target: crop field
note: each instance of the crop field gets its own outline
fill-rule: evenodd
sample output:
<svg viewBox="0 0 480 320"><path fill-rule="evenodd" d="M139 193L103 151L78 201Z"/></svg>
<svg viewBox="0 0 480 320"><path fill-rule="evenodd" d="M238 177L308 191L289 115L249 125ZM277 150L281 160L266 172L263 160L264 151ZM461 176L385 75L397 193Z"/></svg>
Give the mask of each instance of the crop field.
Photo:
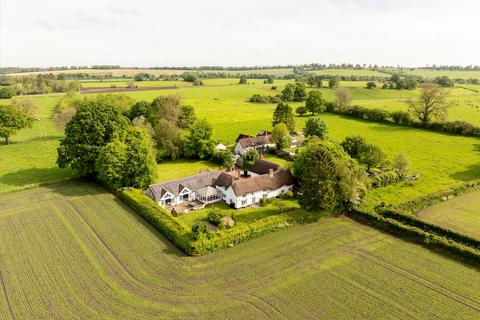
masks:
<svg viewBox="0 0 480 320"><path fill-rule="evenodd" d="M194 258L185 256L160 234L108 193L94 185L75 180L50 186L2 194L0 205L0 318L24 319L93 318L113 319L172 318L228 319L296 319L315 318L338 319L366 318L371 319L453 319L478 319L480 315L480 286L478 270L413 244L408 243L342 217L324 218L313 224L292 227L213 254Z"/></svg>
<svg viewBox="0 0 480 320"><path fill-rule="evenodd" d="M476 191L441 203L423 210L415 214L419 219L445 227L480 240L480 191Z"/></svg>
<svg viewBox="0 0 480 320"><path fill-rule="evenodd" d="M335 69L313 70L309 70L307 69L306 71L313 74L320 75L345 76L373 76L378 77L389 78L390 76L389 74L381 72L374 70L366 70L344 69Z"/></svg>

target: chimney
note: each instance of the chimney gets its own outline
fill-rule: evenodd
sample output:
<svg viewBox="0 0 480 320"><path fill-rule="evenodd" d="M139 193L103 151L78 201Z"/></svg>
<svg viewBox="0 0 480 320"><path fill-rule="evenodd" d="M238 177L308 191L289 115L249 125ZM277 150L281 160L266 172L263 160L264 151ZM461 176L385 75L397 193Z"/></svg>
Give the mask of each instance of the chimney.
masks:
<svg viewBox="0 0 480 320"><path fill-rule="evenodd" d="M272 177L273 177L274 171L271 167L269 170L269 176Z"/></svg>

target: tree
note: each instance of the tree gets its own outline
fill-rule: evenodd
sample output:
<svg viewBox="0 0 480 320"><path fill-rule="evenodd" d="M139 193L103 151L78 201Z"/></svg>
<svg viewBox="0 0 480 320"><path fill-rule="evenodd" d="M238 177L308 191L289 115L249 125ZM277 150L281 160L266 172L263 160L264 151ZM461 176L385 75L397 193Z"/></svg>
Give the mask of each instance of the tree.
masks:
<svg viewBox="0 0 480 320"><path fill-rule="evenodd" d="M334 77L333 77L329 79L328 84L330 88L337 87L338 87L339 84L337 79Z"/></svg>
<svg viewBox="0 0 480 320"><path fill-rule="evenodd" d="M340 145L341 145L345 152L355 159L358 159L361 151L363 147L367 145L367 142L365 138L361 136L347 136Z"/></svg>
<svg viewBox="0 0 480 320"><path fill-rule="evenodd" d="M335 104L338 111L343 111L347 108L346 107L350 105L352 98L348 89L341 87L343 88L338 88L336 91L336 97Z"/></svg>
<svg viewBox="0 0 480 320"><path fill-rule="evenodd" d="M247 84L247 78L243 75L242 75L239 80L239 84Z"/></svg>
<svg viewBox="0 0 480 320"><path fill-rule="evenodd" d="M34 117L36 113L38 110L38 105L28 99L16 99L16 98L12 100L12 105L26 114L30 117Z"/></svg>
<svg viewBox="0 0 480 320"><path fill-rule="evenodd" d="M166 96L160 96L154 99L151 106L152 110L151 114L148 115L147 119L154 127L158 121L162 118L177 124L180 114L180 97L175 95L168 95Z"/></svg>
<svg viewBox="0 0 480 320"><path fill-rule="evenodd" d="M129 187L143 188L149 185L153 181L156 171L156 166L151 143L145 131L137 127L130 126L123 137L116 138L105 146L100 152L96 161L96 169L98 178L114 188Z"/></svg>
<svg viewBox="0 0 480 320"><path fill-rule="evenodd" d="M229 151L223 151L217 150L213 152L212 158L211 161L219 165L224 168L231 168L234 166L233 159L233 154Z"/></svg>
<svg viewBox="0 0 480 320"><path fill-rule="evenodd" d="M212 128L210 124L205 120L197 120L188 130L185 145L185 155L190 158L194 158L205 159L210 158L212 154L214 149L214 143L212 140Z"/></svg>
<svg viewBox="0 0 480 320"><path fill-rule="evenodd" d="M294 94L294 101L298 102L305 101L305 100L307 96L307 92L306 87L303 83L297 82L295 87Z"/></svg>
<svg viewBox="0 0 480 320"><path fill-rule="evenodd" d="M154 135L158 152L158 158L161 159L167 157L173 160L177 159L181 156L183 147L183 142L179 128L175 124L164 119L160 119L157 124L154 128Z"/></svg>
<svg viewBox="0 0 480 320"><path fill-rule="evenodd" d="M409 101L410 110L423 124L427 124L431 121L432 117L438 120L444 120L447 116L448 110L450 106L446 101L447 95L444 89L438 87L430 83L421 85L421 92L419 97L417 101Z"/></svg>
<svg viewBox="0 0 480 320"><path fill-rule="evenodd" d="M60 145L57 150L58 154L57 163L61 169L68 166L77 171L82 176L87 176L95 174L95 166L96 160L102 148L114 139L122 136L129 125L128 119L122 115L120 111L116 106L102 102L98 100L85 100L78 104L76 113L67 124L65 130L65 137L61 140Z"/></svg>
<svg viewBox="0 0 480 320"><path fill-rule="evenodd" d="M9 145L9 137L15 134L20 130L32 126L33 120L25 113L19 109L11 105L0 105L0 137L5 139L5 143Z"/></svg>
<svg viewBox="0 0 480 320"><path fill-rule="evenodd" d="M324 100L321 92L317 90L313 90L308 93L308 96L305 103L305 105L306 109L314 115L317 113L324 112L325 110L325 103L326 101Z"/></svg>
<svg viewBox="0 0 480 320"><path fill-rule="evenodd" d="M376 83L372 81L368 81L366 85L367 89L373 89L377 87Z"/></svg>
<svg viewBox="0 0 480 320"><path fill-rule="evenodd" d="M452 87L454 86L454 82L449 77L445 75L446 76L439 77L435 79L435 83L443 87Z"/></svg>
<svg viewBox="0 0 480 320"><path fill-rule="evenodd" d="M410 165L410 162L407 157L403 154L399 154L395 157L394 161L394 165L395 169L399 171L399 172L402 176L406 174Z"/></svg>
<svg viewBox="0 0 480 320"><path fill-rule="evenodd" d="M189 105L182 105L180 108L180 113L178 121L178 126L183 129L187 128L194 123L196 119L195 112L193 107Z"/></svg>
<svg viewBox="0 0 480 320"><path fill-rule="evenodd" d="M282 91L280 96L282 101L293 101L294 97L295 90L296 86L292 83L288 83Z"/></svg>
<svg viewBox="0 0 480 320"><path fill-rule="evenodd" d="M152 111L151 105L147 102L142 100L143 101L139 101L132 105L132 106L129 111L129 117L132 121L135 117L143 116L147 118L149 117Z"/></svg>
<svg viewBox="0 0 480 320"><path fill-rule="evenodd" d="M286 103L280 102L277 106L274 112L273 117L272 125L273 127L277 125L278 124L283 123L286 125L290 132L294 132L295 130L295 118L294 116L292 107Z"/></svg>
<svg viewBox="0 0 480 320"><path fill-rule="evenodd" d="M274 143L275 143L278 150L280 150L291 145L292 139L290 135L289 129L287 127L284 123L280 123L275 126L274 127L272 131L272 139Z"/></svg>
<svg viewBox="0 0 480 320"><path fill-rule="evenodd" d="M358 164L345 153L340 146L328 141L310 142L297 156L293 164L293 172L299 183L301 190L299 201L302 207L308 210L332 210L338 207L344 207L359 203L366 190L364 182L365 176Z"/></svg>
<svg viewBox="0 0 480 320"><path fill-rule="evenodd" d="M313 87L321 88L323 86L322 77L320 76L314 76L307 78L306 83L307 81L308 86Z"/></svg>
<svg viewBox="0 0 480 320"><path fill-rule="evenodd" d="M296 113L301 116L305 115L308 111L306 107L304 106L300 106L296 108Z"/></svg>
<svg viewBox="0 0 480 320"><path fill-rule="evenodd" d="M306 126L304 130L304 133L306 137L312 136L316 136L321 139L323 140L327 139L328 131L328 126L327 122L322 119L318 117L310 117L306 122Z"/></svg>
<svg viewBox="0 0 480 320"><path fill-rule="evenodd" d="M2 87L4 88L0 88L0 99L9 99L16 95L16 91L14 87Z"/></svg>
<svg viewBox="0 0 480 320"><path fill-rule="evenodd" d="M372 144L365 144L367 145L363 145L359 151L358 159L359 163L365 164L367 167L368 172L372 167L381 164L385 161L386 156L379 146Z"/></svg>

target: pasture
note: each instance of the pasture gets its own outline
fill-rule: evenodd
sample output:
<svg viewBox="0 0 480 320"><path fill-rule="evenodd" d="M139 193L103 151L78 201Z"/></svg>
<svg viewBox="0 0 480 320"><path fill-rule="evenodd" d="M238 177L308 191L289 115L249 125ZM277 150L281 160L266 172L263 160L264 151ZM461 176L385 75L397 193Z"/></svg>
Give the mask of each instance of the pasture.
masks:
<svg viewBox="0 0 480 320"><path fill-rule="evenodd" d="M443 76L447 76L452 79L480 79L480 71L474 71L452 70L444 70L422 69L390 69L390 71L398 71L399 73L417 76L432 79Z"/></svg>
<svg viewBox="0 0 480 320"><path fill-rule="evenodd" d="M480 191L476 191L468 194L457 197L425 209L415 214L415 216L421 220L442 226L447 228L472 237L480 240Z"/></svg>
<svg viewBox="0 0 480 320"><path fill-rule="evenodd" d="M374 70L360 69L362 70L350 69L331 69L315 70L311 70L307 69L306 71L309 73L317 75L321 75L342 76L367 76L374 77L389 78L390 76L389 74L381 72Z"/></svg>
<svg viewBox="0 0 480 320"><path fill-rule="evenodd" d="M130 319L156 318L239 319L301 319L310 318L343 319L361 318L376 319L424 319L428 318L451 319L478 319L480 315L480 284L477 270L413 244L408 243L345 218L323 218L317 223L289 228L213 254L194 258L185 256L160 234L108 193L94 185L78 181L72 181L55 185L5 194L0 199L0 287L0 318L33 319L79 318Z"/></svg>

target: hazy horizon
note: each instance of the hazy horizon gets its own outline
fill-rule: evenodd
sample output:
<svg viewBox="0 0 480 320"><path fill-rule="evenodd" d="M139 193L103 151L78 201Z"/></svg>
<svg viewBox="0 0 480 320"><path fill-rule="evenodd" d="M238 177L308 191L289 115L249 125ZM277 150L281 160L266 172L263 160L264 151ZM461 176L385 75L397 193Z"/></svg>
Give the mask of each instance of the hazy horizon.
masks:
<svg viewBox="0 0 480 320"><path fill-rule="evenodd" d="M410 67L423 67L427 65L479 65L480 38L476 24L480 3L472 0L449 1L415 0L392 0L387 2L379 0L302 0L285 3L271 0L259 1L226 2L217 0L197 1L181 0L167 3L149 0L129 1L108 0L100 1L86 0L80 3L72 3L58 0L34 1L3 0L0 6L0 67L40 67L92 65L119 65L124 67L205 66L260 66L343 63L364 64Z"/></svg>

